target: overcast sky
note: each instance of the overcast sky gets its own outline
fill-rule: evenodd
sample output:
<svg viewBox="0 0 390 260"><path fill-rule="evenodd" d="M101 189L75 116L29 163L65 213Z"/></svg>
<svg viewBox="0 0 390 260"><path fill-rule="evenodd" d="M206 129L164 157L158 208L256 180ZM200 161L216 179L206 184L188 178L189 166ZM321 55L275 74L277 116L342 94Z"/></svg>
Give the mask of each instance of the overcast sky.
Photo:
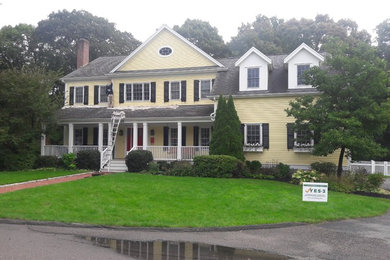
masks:
<svg viewBox="0 0 390 260"><path fill-rule="evenodd" d="M376 25L390 17L390 0L325 0L321 1L297 0L270 0L266 1L256 0L195 0L191 1L181 0L116 0L102 1L96 0L92 1L88 0L0 0L0 27L22 23L37 25L40 20L46 19L50 13L65 9L70 11L74 9L87 11L97 16L103 17L116 24L117 29L132 33L136 39L143 41L153 34L156 29L165 24L171 27L175 25L182 25L187 18L207 21L213 26L217 27L224 40L228 41L237 34L237 29L242 23L253 22L259 13L269 17L274 16L285 19L296 18L305 18L312 19L318 14L328 14L336 21L342 18L348 18L358 23L360 29L365 29L373 36Z"/></svg>

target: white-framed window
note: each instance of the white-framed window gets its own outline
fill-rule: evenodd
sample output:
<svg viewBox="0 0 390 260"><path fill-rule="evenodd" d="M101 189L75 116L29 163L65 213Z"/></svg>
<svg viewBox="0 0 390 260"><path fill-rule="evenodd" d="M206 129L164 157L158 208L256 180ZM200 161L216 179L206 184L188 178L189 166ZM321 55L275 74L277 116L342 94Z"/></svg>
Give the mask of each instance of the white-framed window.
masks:
<svg viewBox="0 0 390 260"><path fill-rule="evenodd" d="M170 132L169 137L170 146L177 146L178 144L178 128L169 128Z"/></svg>
<svg viewBox="0 0 390 260"><path fill-rule="evenodd" d="M294 132L294 147L303 148L310 148L314 146L314 140L312 137L314 132L308 129L300 129L295 131Z"/></svg>
<svg viewBox="0 0 390 260"><path fill-rule="evenodd" d="M108 102L107 89L108 86L106 85L103 85L99 86L99 103L103 103Z"/></svg>
<svg viewBox="0 0 390 260"><path fill-rule="evenodd" d="M78 87L75 87L75 94L74 94L75 96L74 101L75 99L75 103L83 103L84 101L84 87L82 86Z"/></svg>
<svg viewBox="0 0 390 260"><path fill-rule="evenodd" d="M150 101L150 88L151 84L148 82L144 83L135 83L129 84L131 83L126 84L126 91L125 95L126 101Z"/></svg>
<svg viewBox="0 0 390 260"><path fill-rule="evenodd" d="M83 129L81 128L75 128L74 131L74 145L83 145Z"/></svg>
<svg viewBox="0 0 390 260"><path fill-rule="evenodd" d="M171 81L169 87L169 100L180 100L181 94L181 85L180 81Z"/></svg>
<svg viewBox="0 0 390 260"><path fill-rule="evenodd" d="M262 142L263 137L262 124L258 124L257 123L253 124L245 124L244 133L244 142L245 146L255 146L259 147L263 145Z"/></svg>
<svg viewBox="0 0 390 260"><path fill-rule="evenodd" d="M259 88L260 86L260 68L258 67L254 67L252 68L247 68L247 88Z"/></svg>
<svg viewBox="0 0 390 260"><path fill-rule="evenodd" d="M311 68L309 64L300 64L298 65L297 66L297 82L298 86L301 85L308 85L305 82L304 73Z"/></svg>
<svg viewBox="0 0 390 260"><path fill-rule="evenodd" d="M211 129L209 128L200 128L200 133L199 137L200 141L199 139L200 146L209 146L210 141L210 137Z"/></svg>
<svg viewBox="0 0 390 260"><path fill-rule="evenodd" d="M212 80L210 79L206 80L200 80L199 97L202 99L207 98L207 96L209 96L212 89Z"/></svg>

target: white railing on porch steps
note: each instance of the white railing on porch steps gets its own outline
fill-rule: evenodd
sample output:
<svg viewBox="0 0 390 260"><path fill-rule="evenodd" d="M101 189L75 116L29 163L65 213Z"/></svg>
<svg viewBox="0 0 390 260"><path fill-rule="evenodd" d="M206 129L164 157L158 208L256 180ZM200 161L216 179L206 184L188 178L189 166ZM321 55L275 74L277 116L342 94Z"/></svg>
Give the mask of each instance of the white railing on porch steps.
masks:
<svg viewBox="0 0 390 260"><path fill-rule="evenodd" d="M182 146L181 149L181 157L180 159L180 154L178 152L178 147L176 146L147 146L145 150L148 150L152 152L154 161L155 160L194 160L192 159L196 156L203 155L208 155L209 153L209 146ZM138 147L134 147L129 151L136 150L143 150L145 149L141 146L136 146Z"/></svg>

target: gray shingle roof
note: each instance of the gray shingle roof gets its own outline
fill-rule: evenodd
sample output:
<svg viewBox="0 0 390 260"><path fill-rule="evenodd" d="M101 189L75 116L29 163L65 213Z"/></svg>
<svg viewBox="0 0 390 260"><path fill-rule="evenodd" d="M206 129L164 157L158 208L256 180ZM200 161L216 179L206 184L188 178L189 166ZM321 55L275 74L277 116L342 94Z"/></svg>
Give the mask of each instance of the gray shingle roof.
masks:
<svg viewBox="0 0 390 260"><path fill-rule="evenodd" d="M124 111L127 119L152 118L158 118L162 119L173 118L189 118L209 117L214 111L214 105L183 105L181 106L148 107L115 108L99 107L67 107L59 110L57 117L58 121L63 122L69 120L91 120L89 121L104 119L110 119L113 111Z"/></svg>

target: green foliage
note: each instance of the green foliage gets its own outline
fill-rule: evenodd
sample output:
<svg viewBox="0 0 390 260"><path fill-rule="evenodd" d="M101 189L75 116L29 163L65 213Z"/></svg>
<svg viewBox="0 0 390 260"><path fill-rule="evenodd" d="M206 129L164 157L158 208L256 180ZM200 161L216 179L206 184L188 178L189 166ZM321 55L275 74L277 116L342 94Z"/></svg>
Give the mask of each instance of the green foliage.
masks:
<svg viewBox="0 0 390 260"><path fill-rule="evenodd" d="M333 163L329 162L315 162L311 164L311 169L312 169L320 173L325 173L323 174L330 175L336 173L337 166Z"/></svg>
<svg viewBox="0 0 390 260"><path fill-rule="evenodd" d="M159 167L159 170L164 172L165 171L169 170L170 166L170 163L167 161L158 161L157 163Z"/></svg>
<svg viewBox="0 0 390 260"><path fill-rule="evenodd" d="M186 161L175 161L170 163L170 167L169 170L165 171L164 174L164 175L175 176L194 176L194 174L191 163Z"/></svg>
<svg viewBox="0 0 390 260"><path fill-rule="evenodd" d="M383 183L385 179L383 174L378 173L374 174L368 174L368 173L364 171L360 171L353 174L353 181L355 189L353 190L357 191L370 192L374 192L378 191L378 190Z"/></svg>
<svg viewBox="0 0 390 260"><path fill-rule="evenodd" d="M232 156L224 155L206 155L204 156L195 156L194 159L193 170L195 176L203 177L226 178L232 178L237 168L238 159Z"/></svg>
<svg viewBox="0 0 390 260"><path fill-rule="evenodd" d="M230 52L223 40L222 36L218 35L218 30L216 27L212 27L209 23L201 20L195 19L187 19L181 27L174 25L173 29L188 40L211 56L217 58L229 57Z"/></svg>
<svg viewBox="0 0 390 260"><path fill-rule="evenodd" d="M160 174L161 173L160 168L158 163L153 162L149 162L148 165L148 170L147 168L148 173L156 175L156 174Z"/></svg>
<svg viewBox="0 0 390 260"><path fill-rule="evenodd" d="M55 156L38 156L35 161L34 163L34 167L35 169L40 168L47 168L51 167L54 168L58 167L59 163L59 159Z"/></svg>
<svg viewBox="0 0 390 260"><path fill-rule="evenodd" d="M355 190L354 181L352 176L348 174L343 174L343 176L339 177L336 175L331 174L333 175L322 175L321 178L321 182L329 183L328 184L328 189L332 191L348 193L354 192Z"/></svg>
<svg viewBox="0 0 390 260"><path fill-rule="evenodd" d="M390 65L390 18L388 18L378 25L376 28L378 47L379 52L382 57L387 61L389 67Z"/></svg>
<svg viewBox="0 0 390 260"><path fill-rule="evenodd" d="M8 170L15 171L19 170L32 169L37 156L33 153L28 151L24 151L23 153L12 153L4 154L0 159L3 164L2 170Z"/></svg>
<svg viewBox="0 0 390 260"><path fill-rule="evenodd" d="M69 153L67 154L63 154L62 159L63 164L67 170L72 170L76 169L76 155L73 153Z"/></svg>
<svg viewBox="0 0 390 260"><path fill-rule="evenodd" d="M125 159L126 164L129 172L138 172L149 169L148 168L148 163L152 162L153 160L153 156L151 152L147 150L135 150L130 152L129 152Z"/></svg>
<svg viewBox="0 0 390 260"><path fill-rule="evenodd" d="M292 173L290 168L289 165L281 163L280 163L274 168L273 175L275 178L275 179L283 181L288 181L291 179Z"/></svg>
<svg viewBox="0 0 390 260"><path fill-rule="evenodd" d="M86 150L82 151L78 151L75 161L78 169L85 169L98 171L100 168L100 152L97 150Z"/></svg>
<svg viewBox="0 0 390 260"><path fill-rule="evenodd" d="M260 173L262 165L260 161L256 160L252 160L254 161L246 161L246 165L251 173L253 174L256 173Z"/></svg>
<svg viewBox="0 0 390 260"><path fill-rule="evenodd" d="M297 184L301 184L304 182L313 182L318 181L320 177L319 173L315 170L306 171L304 170L299 170L292 174L291 183Z"/></svg>

